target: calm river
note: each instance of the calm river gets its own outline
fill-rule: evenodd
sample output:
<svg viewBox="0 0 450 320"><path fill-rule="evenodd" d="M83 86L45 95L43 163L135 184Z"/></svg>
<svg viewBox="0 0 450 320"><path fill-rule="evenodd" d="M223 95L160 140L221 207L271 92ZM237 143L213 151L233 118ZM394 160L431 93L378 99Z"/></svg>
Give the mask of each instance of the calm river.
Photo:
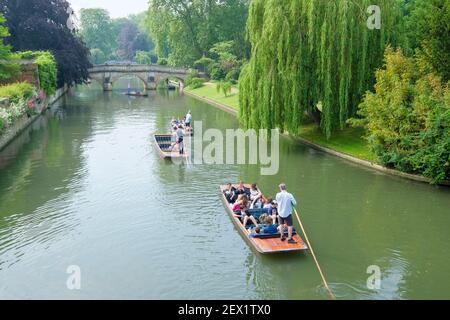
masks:
<svg viewBox="0 0 450 320"><path fill-rule="evenodd" d="M218 185L230 181L258 182L265 194L275 194L278 183L284 181L299 201L305 226L331 288L339 299L395 299L450 298L450 188L440 188L381 174L298 144L286 138L281 139L281 169L277 177L261 177L258 166L208 166L176 165L160 159L151 141L151 133L167 131L167 124L173 115L182 116L191 109L195 120L202 120L205 128L238 128L237 120L231 115L178 93L154 92L147 98L130 99L119 92L104 93L96 85L76 89L0 153L0 298L55 298L70 299L107 298L160 299L328 299L310 253L281 256L261 256L250 249L232 225L218 195ZM78 266L81 272L81 290L69 290L66 285L69 266ZM381 289L367 288L368 266L378 266L382 272Z"/></svg>

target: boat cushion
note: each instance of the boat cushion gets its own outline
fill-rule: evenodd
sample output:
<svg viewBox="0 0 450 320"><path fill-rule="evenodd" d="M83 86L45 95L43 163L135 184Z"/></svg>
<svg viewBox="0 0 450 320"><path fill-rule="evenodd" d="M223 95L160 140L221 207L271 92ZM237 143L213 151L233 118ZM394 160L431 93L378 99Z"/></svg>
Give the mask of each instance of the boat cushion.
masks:
<svg viewBox="0 0 450 320"><path fill-rule="evenodd" d="M278 238L281 236L280 232L276 232L278 233L268 234L261 233L259 234L253 233L249 236L253 238L264 239ZM297 233L294 227L293 231L293 235L296 235ZM286 237L288 235L288 231L286 227L285 233Z"/></svg>

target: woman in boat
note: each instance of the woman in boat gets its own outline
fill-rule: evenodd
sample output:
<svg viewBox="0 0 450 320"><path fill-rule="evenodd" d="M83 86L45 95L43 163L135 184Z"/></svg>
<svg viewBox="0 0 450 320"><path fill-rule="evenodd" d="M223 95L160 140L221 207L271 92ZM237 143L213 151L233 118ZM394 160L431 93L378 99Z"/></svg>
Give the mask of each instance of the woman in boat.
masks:
<svg viewBox="0 0 450 320"><path fill-rule="evenodd" d="M249 203L247 196L244 194L242 194L238 196L238 200L236 202L233 206L233 212L239 212L242 206L247 210L250 208L250 201Z"/></svg>

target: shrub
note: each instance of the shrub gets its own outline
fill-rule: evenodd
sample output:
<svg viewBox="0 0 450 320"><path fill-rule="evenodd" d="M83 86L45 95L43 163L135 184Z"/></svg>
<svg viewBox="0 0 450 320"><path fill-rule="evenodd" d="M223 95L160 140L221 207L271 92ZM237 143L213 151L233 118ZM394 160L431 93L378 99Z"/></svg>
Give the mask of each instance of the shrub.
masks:
<svg viewBox="0 0 450 320"><path fill-rule="evenodd" d="M202 78L199 78L195 77L194 79L193 77L188 85L189 88L193 89L197 89L203 87L206 80Z"/></svg>
<svg viewBox="0 0 450 320"><path fill-rule="evenodd" d="M39 66L39 75L40 85L43 90L47 96L53 95L55 93L57 86L57 69L56 62L52 54L48 52L39 52L37 57L34 62Z"/></svg>
<svg viewBox="0 0 450 320"><path fill-rule="evenodd" d="M232 90L232 83L230 82L224 81L226 82L223 81L219 82L217 84L216 90L217 88L217 92L221 92L222 91L226 98L229 95L227 94L231 94Z"/></svg>
<svg viewBox="0 0 450 320"><path fill-rule="evenodd" d="M439 77L429 72L422 57L408 58L404 56L400 50L395 51L388 47L385 54L385 67L375 73L377 81L374 93L370 92L366 94L358 112L362 119L352 121L353 125L365 125L368 132L368 138L369 145L380 161L385 165L406 172L421 174L432 179L436 183L450 178L450 92L449 85L443 85Z"/></svg>
<svg viewBox="0 0 450 320"><path fill-rule="evenodd" d="M165 58L158 58L157 64L160 65L168 65L168 60Z"/></svg>
<svg viewBox="0 0 450 320"><path fill-rule="evenodd" d="M12 103L16 103L20 100L26 100L28 99L36 96L36 90L34 86L30 84L25 82L20 82L22 83L17 83L1 86L0 87L0 97L4 97L9 99Z"/></svg>

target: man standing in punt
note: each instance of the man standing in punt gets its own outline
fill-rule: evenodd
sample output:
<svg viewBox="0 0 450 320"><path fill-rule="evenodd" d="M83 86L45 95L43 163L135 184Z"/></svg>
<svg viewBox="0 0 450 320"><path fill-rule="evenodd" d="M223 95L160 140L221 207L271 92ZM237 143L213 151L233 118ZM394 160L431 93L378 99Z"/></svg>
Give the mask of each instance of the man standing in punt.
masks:
<svg viewBox="0 0 450 320"><path fill-rule="evenodd" d="M281 241L286 241L285 232L285 225L288 229L288 244L296 244L296 242L293 238L293 219L292 217L293 207L297 205L296 201L292 194L288 193L287 190L286 184L283 183L279 185L280 191L276 196L276 200L278 204L278 211L281 237Z"/></svg>

